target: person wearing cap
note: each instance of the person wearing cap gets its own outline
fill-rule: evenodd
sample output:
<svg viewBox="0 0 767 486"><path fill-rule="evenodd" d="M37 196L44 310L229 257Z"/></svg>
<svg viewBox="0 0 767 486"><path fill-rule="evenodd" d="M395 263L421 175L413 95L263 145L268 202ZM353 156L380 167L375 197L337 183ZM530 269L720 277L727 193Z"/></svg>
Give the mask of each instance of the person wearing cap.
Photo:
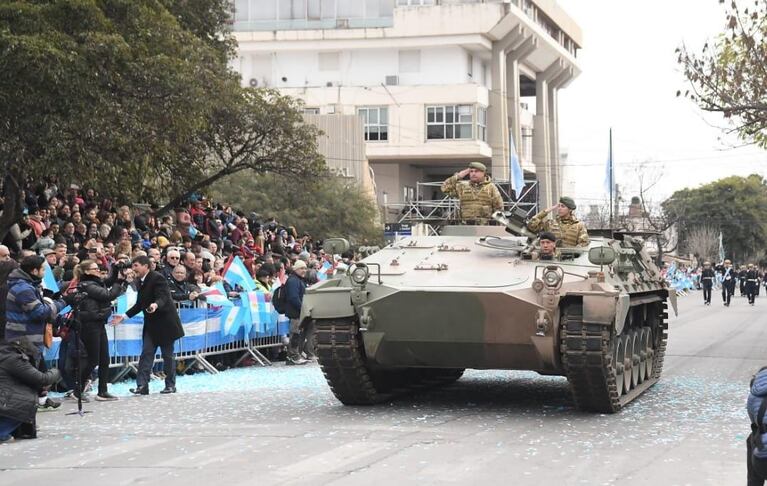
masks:
<svg viewBox="0 0 767 486"><path fill-rule="evenodd" d="M585 225L574 216L573 212L576 208L574 200L566 195L560 198L559 203L535 215L529 222L527 226L530 231L537 232L546 231L554 234L564 247L587 247L589 244L589 238ZM548 217L551 213L552 217Z"/></svg>
<svg viewBox="0 0 767 486"><path fill-rule="evenodd" d="M452 197L458 197L460 204L459 216L462 223L481 225L487 224L494 212L503 210L503 200L497 187L486 174L487 170L485 165L479 162L471 162L467 168L455 174L444 181L441 187L442 192ZM469 181L462 180L468 175Z"/></svg>
<svg viewBox="0 0 767 486"><path fill-rule="evenodd" d="M746 292L748 299L750 305L755 305L755 299L757 290L759 283L759 275L757 269L753 263L748 263L745 278L745 286Z"/></svg>
<svg viewBox="0 0 767 486"><path fill-rule="evenodd" d="M540 232L539 237L540 251L538 252L537 259L540 260L552 260L557 258L556 243L556 237L552 232Z"/></svg>
<svg viewBox="0 0 767 486"><path fill-rule="evenodd" d="M711 263L707 261L703 264L703 269L701 273L701 285L703 289L704 305L710 306L711 300L712 289L715 276L715 272L711 267Z"/></svg>
<svg viewBox="0 0 767 486"><path fill-rule="evenodd" d="M301 322L300 320L301 308L306 285L304 278L307 271L307 264L301 260L297 260L293 265L292 272L289 276L285 284L286 302L286 315L290 320L290 333L287 354L286 365L303 365L309 362L301 356L301 349L303 345L301 333Z"/></svg>
<svg viewBox="0 0 767 486"><path fill-rule="evenodd" d="M722 284L722 297L724 306L729 307L731 302L731 299L734 293L736 278L736 270L733 268L731 260L725 259L722 265L718 267L719 274L719 279Z"/></svg>

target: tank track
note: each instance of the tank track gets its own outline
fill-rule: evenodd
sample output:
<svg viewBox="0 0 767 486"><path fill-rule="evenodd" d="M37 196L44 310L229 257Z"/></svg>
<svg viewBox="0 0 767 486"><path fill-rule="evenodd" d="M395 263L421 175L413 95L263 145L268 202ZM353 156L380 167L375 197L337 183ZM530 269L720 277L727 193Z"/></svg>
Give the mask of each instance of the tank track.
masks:
<svg viewBox="0 0 767 486"><path fill-rule="evenodd" d="M459 379L463 373L463 369L430 369L408 368L393 370L372 370L367 364L358 324L354 320L315 320L316 347L319 364L330 387L337 399L346 405L370 405L383 402L412 391L449 384Z"/></svg>
<svg viewBox="0 0 767 486"><path fill-rule="evenodd" d="M603 413L615 413L658 381L662 372L667 340L667 310L665 302L647 304L647 317L642 326L625 327L621 336L615 336L612 327L582 323L582 304L570 304L564 311L560 332L562 361L577 406L580 410ZM641 348L624 359L623 363L617 363L615 358L622 340L641 336L644 328L649 328L648 343L652 348ZM625 373L643 374L641 378L626 377ZM626 386L624 379L631 384Z"/></svg>

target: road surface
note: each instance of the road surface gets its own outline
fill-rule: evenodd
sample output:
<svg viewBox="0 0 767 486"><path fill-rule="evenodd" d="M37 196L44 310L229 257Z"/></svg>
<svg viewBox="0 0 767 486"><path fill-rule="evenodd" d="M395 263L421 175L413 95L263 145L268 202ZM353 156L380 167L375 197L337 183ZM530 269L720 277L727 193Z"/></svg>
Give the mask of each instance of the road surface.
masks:
<svg viewBox="0 0 767 486"><path fill-rule="evenodd" d="M668 353L661 382L617 415L592 415L575 411L565 379L525 372L469 371L455 385L376 407L358 408L344 407L333 398L317 366L299 367L244 368L219 374L180 377L176 396L158 395L162 383L152 382L152 396L128 397L128 383L112 385L111 390L122 397L119 402L86 404L91 413L83 417L64 415L75 407L68 401L57 411L37 414L41 438L0 445L0 476L3 486L41 484L162 484L167 486L198 484L253 485L257 484L364 485L388 484L639 485L729 485L745 483L744 442L750 427L744 409L749 377L767 361L767 299L763 294L754 308L737 296L729 309L716 300L711 307L704 307L699 292L680 299L680 317L671 319Z"/></svg>

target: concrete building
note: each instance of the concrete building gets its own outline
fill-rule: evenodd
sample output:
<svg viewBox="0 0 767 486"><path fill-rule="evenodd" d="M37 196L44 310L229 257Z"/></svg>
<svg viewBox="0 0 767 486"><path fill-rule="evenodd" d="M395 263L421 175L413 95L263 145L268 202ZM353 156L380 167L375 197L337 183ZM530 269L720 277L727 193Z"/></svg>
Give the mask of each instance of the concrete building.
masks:
<svg viewBox="0 0 767 486"><path fill-rule="evenodd" d="M581 30L553 0L235 0L234 32L240 48L235 65L246 85L273 87L305 101L307 113L357 115L362 118L367 158L374 174L379 204L404 202L416 198L417 183L440 181L474 159L488 164L496 181L508 181L512 137L528 179L536 180L539 203L547 208L560 197L562 183L559 163L558 116L558 92L580 73L575 56L581 45ZM436 187L420 197L429 199L440 194Z"/></svg>

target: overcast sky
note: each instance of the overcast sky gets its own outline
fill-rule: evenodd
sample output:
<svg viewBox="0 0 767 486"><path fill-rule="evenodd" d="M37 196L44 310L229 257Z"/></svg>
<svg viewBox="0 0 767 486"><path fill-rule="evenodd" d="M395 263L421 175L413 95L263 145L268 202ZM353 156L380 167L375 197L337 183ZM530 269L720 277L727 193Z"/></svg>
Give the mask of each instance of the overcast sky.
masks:
<svg viewBox="0 0 767 486"><path fill-rule="evenodd" d="M734 137L722 142L723 131L710 125L722 126L725 122L714 116L705 116L688 100L676 97L676 91L688 87L676 62L675 48L684 44L698 52L705 41L723 30L724 10L717 0L557 0L584 31L584 45L578 56L582 74L560 94L560 145L569 154L565 176L565 191L569 180L574 184L575 195L582 205L604 199L603 181L608 149L608 131L612 126L616 183L627 187L627 193L636 192L636 166L643 161L652 161L647 165L654 172L663 172L659 183L653 190L652 199L661 200L683 187L695 187L728 175L767 174L767 152L752 146L738 149L728 148L741 143Z"/></svg>

